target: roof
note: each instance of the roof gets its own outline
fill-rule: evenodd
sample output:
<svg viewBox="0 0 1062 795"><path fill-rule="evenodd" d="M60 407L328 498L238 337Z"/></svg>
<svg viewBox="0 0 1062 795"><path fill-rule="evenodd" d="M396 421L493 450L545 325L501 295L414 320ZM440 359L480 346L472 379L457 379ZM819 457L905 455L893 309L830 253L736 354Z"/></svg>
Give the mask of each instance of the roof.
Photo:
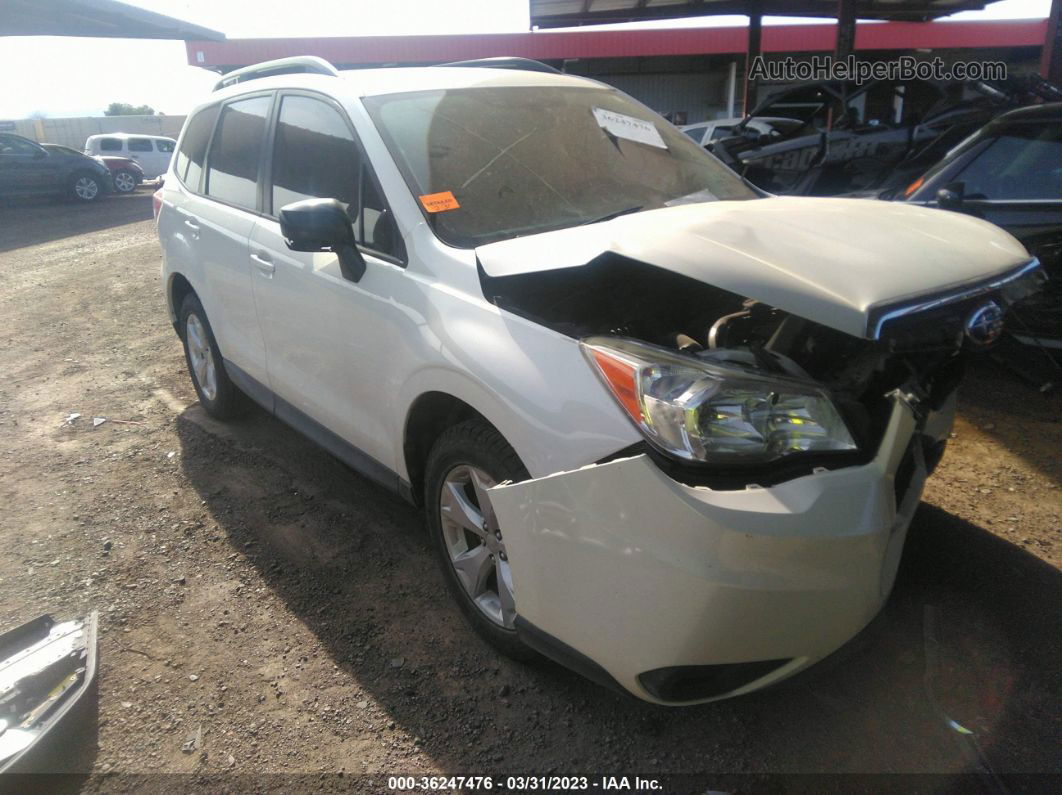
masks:
<svg viewBox="0 0 1062 795"><path fill-rule="evenodd" d="M226 37L220 32L113 0L2 0L3 12L0 16L0 36L24 36L39 35L118 38L205 40L222 41Z"/></svg>
<svg viewBox="0 0 1062 795"><path fill-rule="evenodd" d="M317 55L338 66L438 63L463 59L514 56L546 61L584 58L633 57L680 55L740 54L747 52L747 30L743 27L720 27L640 30L605 30L547 31L501 34L303 38L234 39L221 42L187 42L188 63L223 71L278 58L300 55ZM856 50L891 50L1041 46L1046 38L1047 19L1023 20L921 23L892 22L857 26ZM833 24L768 26L763 29L763 52L830 52L835 48L836 28Z"/></svg>
<svg viewBox="0 0 1062 795"><path fill-rule="evenodd" d="M168 136L150 134L117 132L109 133L104 132L90 135L87 140L99 138L115 138L119 139L136 138L160 139L172 141L175 139Z"/></svg>
<svg viewBox="0 0 1062 795"><path fill-rule="evenodd" d="M449 67L445 68L394 68L347 71L334 76L311 73L296 73L280 74L231 85L214 91L204 103L257 90L290 87L316 89L336 97L347 95L367 96L420 91L499 86L511 87L526 86L556 86L583 87L597 85L595 81L578 76L544 72L490 68Z"/></svg>
<svg viewBox="0 0 1062 795"><path fill-rule="evenodd" d="M747 15L755 4L749 0L529 0L531 26L552 27L716 15ZM856 17L864 19L914 21L926 21L966 10L977 10L999 0L855 0ZM838 0L758 0L757 4L762 15L787 16L811 16L837 19Z"/></svg>

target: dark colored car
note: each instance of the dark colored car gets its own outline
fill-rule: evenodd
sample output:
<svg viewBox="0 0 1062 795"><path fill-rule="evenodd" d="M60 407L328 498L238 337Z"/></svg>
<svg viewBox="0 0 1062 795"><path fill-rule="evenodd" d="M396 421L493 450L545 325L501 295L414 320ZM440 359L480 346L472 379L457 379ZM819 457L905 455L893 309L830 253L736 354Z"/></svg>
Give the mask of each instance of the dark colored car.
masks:
<svg viewBox="0 0 1062 795"><path fill-rule="evenodd" d="M102 162L110 171L115 192L120 193L131 193L144 182L145 176L140 164L130 158L115 156L101 156L93 158L72 148L57 144L44 143L40 145L50 153L59 153L84 157Z"/></svg>
<svg viewBox="0 0 1062 795"><path fill-rule="evenodd" d="M940 162L911 184L897 199L970 214L991 221L1016 236L1042 263L1050 279L1045 290L1018 309L1012 333L1027 342L1033 335L1051 347L1062 348L1062 102L1021 108L999 116L949 152Z"/></svg>
<svg viewBox="0 0 1062 795"><path fill-rule="evenodd" d="M853 83L811 83L787 89L770 96L733 130L733 134L712 144L713 153L759 188L778 194L826 196L852 192L901 188L941 159L954 146L1001 113L1039 99L1062 99L1062 91L1036 77L1019 77L996 84L937 84L924 81ZM802 123L779 134L763 136L751 129L751 120L765 116L794 118Z"/></svg>
<svg viewBox="0 0 1062 795"><path fill-rule="evenodd" d="M0 133L0 198L39 196L52 196L68 198L82 202L92 202L113 189L111 171L102 163L80 153L69 154L65 151L50 152L39 144L21 136L9 133Z"/></svg>

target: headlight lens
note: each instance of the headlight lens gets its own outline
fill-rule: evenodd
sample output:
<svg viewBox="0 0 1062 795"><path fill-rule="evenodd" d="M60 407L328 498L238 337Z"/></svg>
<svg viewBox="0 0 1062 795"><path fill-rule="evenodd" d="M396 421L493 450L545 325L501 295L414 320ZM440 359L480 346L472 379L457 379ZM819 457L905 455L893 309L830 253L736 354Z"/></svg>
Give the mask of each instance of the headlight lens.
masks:
<svg viewBox="0 0 1062 795"><path fill-rule="evenodd" d="M854 451L858 447L826 392L817 385L782 376L765 375L697 360L641 343L609 338L588 338L581 343L585 354L622 408L651 443L668 454L691 461L729 463L764 463L797 453Z"/></svg>

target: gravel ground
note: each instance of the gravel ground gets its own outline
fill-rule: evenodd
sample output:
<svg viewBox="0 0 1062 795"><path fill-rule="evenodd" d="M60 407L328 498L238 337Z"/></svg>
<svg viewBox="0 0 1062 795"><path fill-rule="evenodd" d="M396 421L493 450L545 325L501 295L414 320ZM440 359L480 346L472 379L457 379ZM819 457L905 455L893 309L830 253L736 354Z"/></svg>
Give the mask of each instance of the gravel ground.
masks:
<svg viewBox="0 0 1062 795"><path fill-rule="evenodd" d="M12 627L45 612L67 619L97 608L101 616L98 737L72 749L66 766L91 773L75 785L91 790L131 789L143 774L225 775L228 788L263 787L262 773L346 774L280 782L385 791L388 774L700 774L683 785L702 792L723 774L744 774L731 789L751 788L771 775L826 772L955 774L988 768L999 774L1059 772L1062 621L1060 449L1062 428L1059 399L1038 394L987 362L978 366L964 386L955 437L916 517L893 596L877 622L841 658L786 685L743 698L695 708L664 710L609 692L549 663L525 666L498 657L462 624L433 565L417 511L370 484L261 411L227 427L208 418L196 404L159 284L160 255L146 192L86 206L42 204L0 207L0 540L0 628ZM939 642L927 656L926 615L935 616ZM938 776L923 780L928 789L956 788L961 780ZM946 727L945 715L974 733L966 736Z"/></svg>

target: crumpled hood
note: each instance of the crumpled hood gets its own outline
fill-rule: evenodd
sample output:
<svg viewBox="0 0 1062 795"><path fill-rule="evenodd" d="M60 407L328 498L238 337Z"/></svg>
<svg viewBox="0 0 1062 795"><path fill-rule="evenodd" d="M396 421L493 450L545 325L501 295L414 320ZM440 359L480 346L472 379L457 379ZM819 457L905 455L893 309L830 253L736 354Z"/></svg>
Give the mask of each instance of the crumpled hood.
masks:
<svg viewBox="0 0 1062 795"><path fill-rule="evenodd" d="M966 215L905 204L870 200L783 197L758 200L689 204L622 216L609 221L502 241L475 249L484 273L496 277L582 266L608 251L672 271L857 336L869 336L868 321L876 308L989 280L1030 260L1029 254L1015 238L990 223Z"/></svg>

